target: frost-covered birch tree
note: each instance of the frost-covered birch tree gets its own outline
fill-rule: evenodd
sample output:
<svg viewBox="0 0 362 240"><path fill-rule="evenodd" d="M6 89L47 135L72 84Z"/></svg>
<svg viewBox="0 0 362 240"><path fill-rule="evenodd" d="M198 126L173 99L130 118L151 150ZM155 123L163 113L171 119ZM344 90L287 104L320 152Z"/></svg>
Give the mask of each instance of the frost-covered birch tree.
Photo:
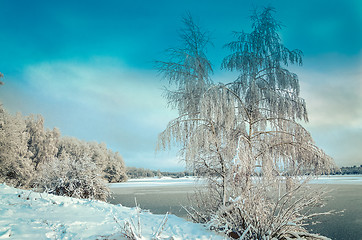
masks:
<svg viewBox="0 0 362 240"><path fill-rule="evenodd" d="M190 169L194 171L197 176L210 176L210 186L215 184L219 187L210 187L209 191L213 191L217 202L226 203L226 180L227 168L230 167L227 159L231 158L236 145L231 136L235 130L229 127L230 122L225 123L228 119L223 116L218 110L225 111L218 104L229 106L226 101L205 101L205 96L213 96L219 98L210 77L213 71L212 66L206 55L209 39L208 33L201 30L194 22L189 15L184 21L185 28L182 31L181 37L182 41L182 46L178 48L172 48L167 51L169 57L169 61L162 61L158 62L159 70L175 89L165 91L165 96L171 106L177 109L179 113L179 117L170 122L165 131L161 133L159 143L161 148L168 147L174 140L182 145L181 154ZM221 178L221 184L217 178Z"/></svg>
<svg viewBox="0 0 362 240"><path fill-rule="evenodd" d="M234 81L220 86L234 101L234 106L237 110L233 118L242 124L241 131L238 136L238 159L241 166L251 166L245 171L251 173L259 167L264 176L279 175L299 175L305 171L319 173L330 170L334 165L334 161L315 145L310 133L299 123L303 121L307 122L308 118L305 101L299 96L300 90L298 76L287 69L289 64L302 64L302 52L298 50L290 50L282 44L278 32L280 25L272 16L273 8L266 8L263 12L252 17L253 29L252 33L235 33L236 39L225 46L232 52L223 60L222 69L239 72L239 77Z"/></svg>
<svg viewBox="0 0 362 240"><path fill-rule="evenodd" d="M311 194L297 177L307 173L311 175L327 172L334 167L334 161L315 145L311 135L300 123L308 120L305 100L301 98L298 77L286 68L291 64L302 65L302 52L298 50L291 50L282 44L279 34L280 25L273 17L273 8L266 8L261 12L256 12L251 19L253 23L251 33L235 33L235 40L225 46L232 52L223 60L222 69L239 72L237 79L225 84L214 84L210 77L212 70L211 65L205 54L208 41L207 34L201 31L188 16L184 22L186 27L181 36L184 46L169 50L169 61L159 63L159 70L175 89L166 91L166 97L172 106L178 109L179 117L171 121L159 137L160 148L170 147L175 142L182 146L181 156L196 175L207 179L208 186L207 191L199 191L197 204L193 216L194 220L207 223L216 230L242 238L251 239L285 239L297 237L315 239L320 238L306 232L302 225L303 220L310 216L306 213L310 207L320 205L320 194Z"/></svg>

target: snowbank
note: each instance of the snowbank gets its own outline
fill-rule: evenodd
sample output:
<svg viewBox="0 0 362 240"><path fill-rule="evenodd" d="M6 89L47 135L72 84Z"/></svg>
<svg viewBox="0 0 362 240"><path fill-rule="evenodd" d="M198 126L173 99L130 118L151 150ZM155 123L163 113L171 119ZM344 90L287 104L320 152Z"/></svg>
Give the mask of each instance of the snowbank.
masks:
<svg viewBox="0 0 362 240"><path fill-rule="evenodd" d="M120 205L113 205L98 201L76 199L67 197L63 197L13 188L4 184L0 184L0 239L8 238L11 239L124 239L120 233L124 220L135 219L137 214L136 209L124 207ZM205 229L202 225L189 222L173 215L169 215L164 230L161 235L162 238L185 239L223 239L223 237ZM165 216L161 215L155 215L148 212L142 212L140 216L142 228L143 239L150 239L159 226Z"/></svg>

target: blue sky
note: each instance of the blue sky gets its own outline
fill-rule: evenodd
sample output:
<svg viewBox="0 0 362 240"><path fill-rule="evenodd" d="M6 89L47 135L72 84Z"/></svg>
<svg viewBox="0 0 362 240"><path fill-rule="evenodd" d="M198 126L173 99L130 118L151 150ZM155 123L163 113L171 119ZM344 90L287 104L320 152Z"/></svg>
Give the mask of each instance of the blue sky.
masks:
<svg viewBox="0 0 362 240"><path fill-rule="evenodd" d="M358 0L334 1L321 0L291 1L283 0L275 1L241 1L234 0L212 1L139 1L26 1L0 0L0 54L0 72L4 73L5 85L0 87L0 100L11 113L22 112L25 116L31 113L44 115L46 127L59 127L63 135L72 136L89 141L105 142L109 147L123 155L127 165L174 171L183 169L183 165L178 162L175 151L155 154L157 135L176 114L166 107L166 102L161 96L164 83L154 69L154 60L164 59L164 50L178 45L178 35L182 17L189 12L203 29L210 31L214 45L208 52L215 68L214 81L232 81L233 76L220 70L220 64L227 51L221 47L232 39L232 31L250 31L249 17L254 8L271 5L277 9L275 17L284 24L281 35L285 45L292 49L297 48L304 52L304 67L290 67L300 78L302 97L306 98L310 121L305 127L313 134L317 144L333 157L339 166L361 165L362 123L362 2Z"/></svg>

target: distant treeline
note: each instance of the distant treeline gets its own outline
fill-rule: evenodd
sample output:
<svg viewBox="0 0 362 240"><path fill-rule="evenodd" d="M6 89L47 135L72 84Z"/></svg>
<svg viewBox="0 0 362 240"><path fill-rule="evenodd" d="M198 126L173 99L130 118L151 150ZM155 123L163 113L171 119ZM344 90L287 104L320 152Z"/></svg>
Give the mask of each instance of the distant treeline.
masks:
<svg viewBox="0 0 362 240"><path fill-rule="evenodd" d="M193 174L189 172L185 171L181 172L166 172L158 170L153 170L141 168L132 167L128 167L127 166L126 171L128 178L134 179L137 178L156 177L169 177L178 178L188 176L193 176Z"/></svg>
<svg viewBox="0 0 362 240"><path fill-rule="evenodd" d="M362 165L358 166L355 165L351 167L341 167L340 170L336 171L333 173L331 174L336 175L341 175L358 174L362 174Z"/></svg>
<svg viewBox="0 0 362 240"><path fill-rule="evenodd" d="M158 170L153 170L142 168L131 167L127 167L126 170L127 175L129 179L145 178L150 177L169 177L178 178L188 176L192 176L195 174L186 171L178 172L166 172ZM358 174L362 174L362 165L358 166L346 167L341 167L340 169L335 171L330 174L332 175L341 175Z"/></svg>

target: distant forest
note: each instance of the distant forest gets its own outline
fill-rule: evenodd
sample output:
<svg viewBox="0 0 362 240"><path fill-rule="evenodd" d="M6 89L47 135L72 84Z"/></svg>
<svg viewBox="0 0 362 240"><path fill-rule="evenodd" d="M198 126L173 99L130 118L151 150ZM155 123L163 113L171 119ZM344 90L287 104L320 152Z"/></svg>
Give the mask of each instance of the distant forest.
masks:
<svg viewBox="0 0 362 240"><path fill-rule="evenodd" d="M362 165L358 166L354 165L356 166L348 167L341 167L339 171L335 171L335 172L331 174L333 175L343 175L358 174L362 174Z"/></svg>
<svg viewBox="0 0 362 240"><path fill-rule="evenodd" d="M132 167L128 167L127 166L126 171L128 178L133 179L141 178L154 177L169 177L178 178L188 176L193 176L194 174L190 172L185 171L177 172L171 172L141 168ZM347 175L358 174L362 174L362 165L358 166L346 167L342 167L338 170L331 173L331 175Z"/></svg>
<svg viewBox="0 0 362 240"><path fill-rule="evenodd" d="M126 170L126 171L128 178L133 179L141 178L154 177L169 177L178 178L188 176L193 176L193 174L189 172L185 171L179 172L169 172L157 170L153 170L142 168L131 167L127 167Z"/></svg>

